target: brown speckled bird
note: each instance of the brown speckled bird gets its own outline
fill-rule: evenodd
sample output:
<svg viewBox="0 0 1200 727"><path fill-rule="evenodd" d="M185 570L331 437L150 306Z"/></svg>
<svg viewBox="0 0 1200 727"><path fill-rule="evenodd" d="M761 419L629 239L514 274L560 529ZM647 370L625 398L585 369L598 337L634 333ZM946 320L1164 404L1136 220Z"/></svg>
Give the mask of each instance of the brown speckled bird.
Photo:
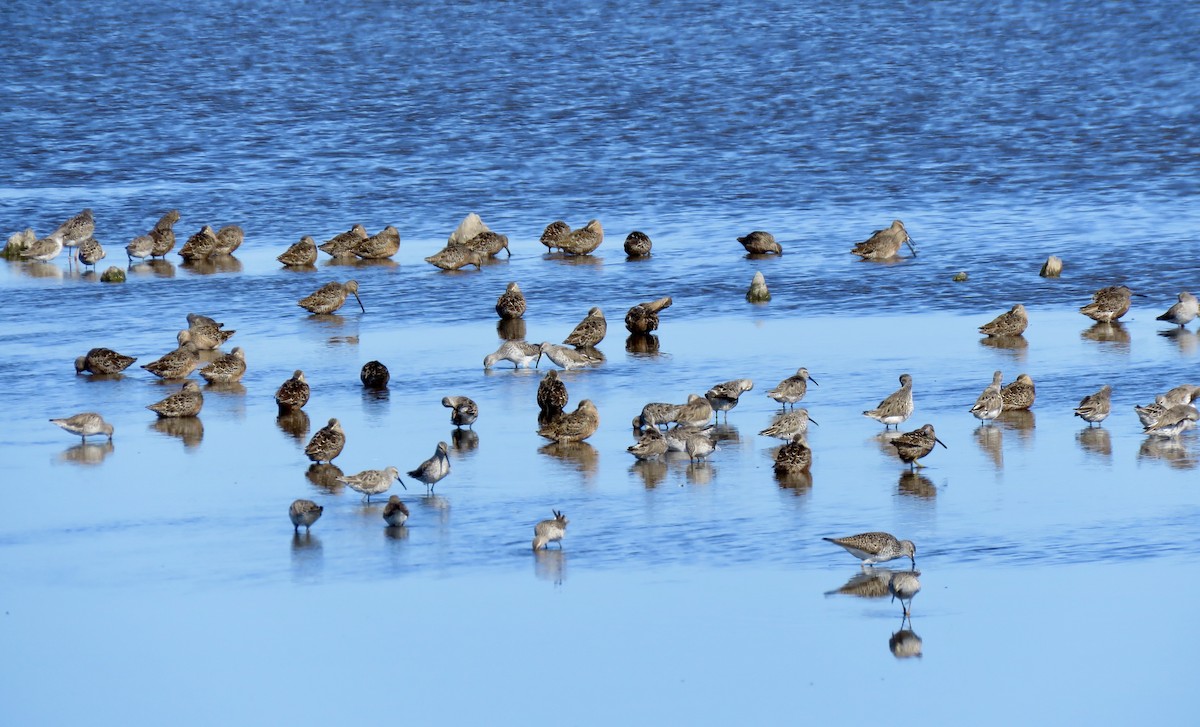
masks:
<svg viewBox="0 0 1200 727"><path fill-rule="evenodd" d="M525 298L517 282L509 282L504 293L500 295L496 302L495 309L499 317L503 320L511 320L520 318L525 314L527 307Z"/></svg>
<svg viewBox="0 0 1200 727"><path fill-rule="evenodd" d="M577 348L589 348L594 347L600 343L606 335L607 323L602 311L599 307L592 307L585 318L576 326L564 341L564 344L571 345Z"/></svg>
<svg viewBox="0 0 1200 727"><path fill-rule="evenodd" d="M782 254L782 247L771 233L763 231L753 231L746 235L737 238L738 242L742 244L748 254L767 254L769 253Z"/></svg>
<svg viewBox="0 0 1200 727"><path fill-rule="evenodd" d="M625 326L629 332L637 335L649 333L657 329L659 325L659 312L671 306L673 301L670 295L656 300L638 304L630 308L625 317Z"/></svg>
<svg viewBox="0 0 1200 727"><path fill-rule="evenodd" d="M591 400L585 399L580 402L575 411L563 414L555 419L542 425L538 432L540 436L559 442L577 442L588 438L595 432L599 424L599 416L598 411Z"/></svg>
<svg viewBox="0 0 1200 727"><path fill-rule="evenodd" d="M305 447L305 454L311 461L319 463L324 462L330 462L340 454L346 443L346 436L337 418L331 418L326 426L316 432Z"/></svg>
<svg viewBox="0 0 1200 727"><path fill-rule="evenodd" d="M76 374L87 372L98 375L105 375L118 374L136 361L136 357L131 357L120 354L113 350L101 347L91 349L83 356L78 357L75 361Z"/></svg>

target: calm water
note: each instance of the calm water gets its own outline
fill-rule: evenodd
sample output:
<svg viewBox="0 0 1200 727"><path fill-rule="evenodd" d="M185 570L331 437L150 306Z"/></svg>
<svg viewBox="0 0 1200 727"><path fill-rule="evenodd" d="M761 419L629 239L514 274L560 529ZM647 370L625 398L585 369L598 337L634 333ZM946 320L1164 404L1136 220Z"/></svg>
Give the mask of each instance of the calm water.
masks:
<svg viewBox="0 0 1200 727"><path fill-rule="evenodd" d="M121 286L54 264L0 263L0 371L6 519L0 524L1 702L15 724L104 716L104 721L231 722L406 717L512 723L554 713L568 722L777 722L805 716L842 720L872 687L887 708L951 721L993 699L998 682L1030 696L992 718L1139 720L1187 715L1179 674L1198 645L1189 617L1197 593L1180 574L1200 555L1199 445L1194 433L1166 443L1144 437L1131 407L1196 376L1200 337L1154 322L1200 269L1200 88L1191 32L1200 12L1187 2L1135 6L878 3L849 8L732 4L515 3L290 5L13 2L3 7L0 232L47 231L89 206L111 263L168 208L180 209L180 242L203 224L242 224L247 243L222 266L134 265ZM527 339L560 341L593 304L609 316L604 366L563 374L573 402L595 400L602 428L581 447L549 447L537 434L534 395L542 371L483 370L480 361L500 344L492 304L512 279L528 296ZM250 362L242 387L207 391L199 422L162 424L143 408L174 390L136 366L116 381L72 376L71 360L98 345L150 361L168 351L193 310L226 321ZM706 464L633 462L628 423L646 401L678 401L736 376L756 381L722 427L720 448ZM401 490L414 515L402 532L385 532L379 506L315 481L302 445L332 416L349 434L340 470L414 466L449 441L453 471L432 496ZM900 604L835 593L859 568L821 536L885 529L916 541L924 588L912 607L924 659L894 659L888 642L901 628ZM801 365L812 371L812 484L783 488L770 473L774 441L757 435L777 408L763 393ZM404 242L392 263L279 269L273 257L305 233L323 240L355 223L398 226ZM895 389L900 372L914 375L917 410L907 429L930 421L945 444L909 475L863 411ZM459 275L423 263L470 210L511 239L514 256ZM1039 394L1032 415L983 428L965 411L996 371L1034 376ZM553 218L579 225L601 219L607 238L592 260L549 257L535 239ZM846 250L895 217L905 220L920 255L889 264L860 263ZM1097 287L1124 282L1143 295L1116 329L1095 328L1075 311ZM323 283L355 278L367 311L314 319L293 304ZM670 294L655 354L625 350L624 311ZM80 446L44 420L90 408L117 426L113 446ZM298 367L315 390L298 431L277 424L272 393ZM1034 320L1021 347L988 346L974 329L1020 301ZM562 551L528 553L532 526L555 508L572 519ZM1114 385L1114 416L1090 431L1070 409L1104 382ZM310 537L291 537L284 510L298 496L326 505ZM735 236L768 228L786 247L782 258L746 260ZM482 408L473 432L453 432L441 396L469 394ZM393 371L386 396L363 393L357 371L374 358ZM619 245L633 228L652 236L653 258L626 262ZM748 306L742 295L757 270L775 294L769 306ZM1059 281L1035 274L1049 253L1067 261Z"/></svg>

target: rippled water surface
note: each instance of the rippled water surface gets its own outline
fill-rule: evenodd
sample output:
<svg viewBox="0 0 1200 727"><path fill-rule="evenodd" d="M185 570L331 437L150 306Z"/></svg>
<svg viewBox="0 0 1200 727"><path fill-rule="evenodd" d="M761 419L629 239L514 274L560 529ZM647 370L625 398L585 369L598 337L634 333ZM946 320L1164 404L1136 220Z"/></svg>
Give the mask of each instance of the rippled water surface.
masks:
<svg viewBox="0 0 1200 727"><path fill-rule="evenodd" d="M66 263L0 262L0 361L5 520L0 525L0 644L11 657L0 671L0 701L16 723L57 723L112 706L105 722L361 721L399 712L416 721L528 722L554 709L567 723L843 720L902 714L946 722L977 711L999 682L1029 699L992 719L1136 720L1187 715L1179 674L1197 645L1187 610L1197 595L1185 576L1200 551L1197 436L1146 438L1131 408L1180 383L1199 383L1200 337L1154 321L1200 271L1197 8L1192 4L871 3L850 8L783 4L462 3L458 4L14 3L0 10L7 32L0 44L0 231L44 233L89 206L110 264L167 209L180 209L180 242L203 225L242 224L247 240L234 257L199 266L169 259L129 266L127 283L110 286ZM601 366L563 373L572 402L595 401L602 427L582 445L553 447L537 435L535 392L544 370L482 369L501 339L492 305L512 279L528 298L525 338L560 342L593 305L609 317ZM224 320L249 361L241 387L209 388L198 420L158 421L145 407L175 390L138 367L170 350L190 311ZM629 422L647 401L675 401L740 376L756 383L718 428L719 448L707 461L634 462ZM409 525L385 530L379 503L366 504L306 461L304 442L334 416L349 439L335 466L346 473L392 465L407 471L448 441L453 472L431 493L409 480ZM820 538L879 529L915 540L922 585L909 624L850 557ZM778 409L763 393L801 365L811 370L812 478L780 483L771 472L775 441L758 435ZM283 270L273 258L304 234L322 241L354 224L400 229L402 248L392 261ZM911 474L864 411L891 392L901 372L913 375L917 411L901 430L931 422L944 443ZM424 263L470 211L510 238L513 255L457 274ZM966 411L995 371L1035 378L1034 410L983 427ZM604 222L605 243L587 259L548 255L536 238L557 219ZM858 262L848 248L897 217L905 222L919 254L885 263ZM294 303L326 282L355 278L366 310L311 317ZM1121 283L1140 293L1120 325L1094 326L1076 311L1098 287ZM674 298L651 350L626 342L624 311L665 294ZM117 427L113 442L80 444L45 420L85 410L99 411ZM73 376L72 359L99 345L139 357L123 377ZM997 345L975 329L1019 301L1033 320L1022 340ZM299 367L314 395L296 421L277 421L273 392ZM532 525L558 508L571 518L563 549L529 553ZM1105 382L1114 386L1112 418L1090 429L1071 409ZM287 533L286 505L301 496L326 506L310 535ZM774 231L786 254L751 260L734 238L756 228ZM454 430L440 398L470 395L482 412L472 430ZM364 392L357 372L375 358L392 370L387 392ZM653 257L627 261L620 243L635 228L653 238ZM774 296L765 306L743 300L752 275L762 271ZM1036 275L1051 253L1067 263L1060 280Z"/></svg>

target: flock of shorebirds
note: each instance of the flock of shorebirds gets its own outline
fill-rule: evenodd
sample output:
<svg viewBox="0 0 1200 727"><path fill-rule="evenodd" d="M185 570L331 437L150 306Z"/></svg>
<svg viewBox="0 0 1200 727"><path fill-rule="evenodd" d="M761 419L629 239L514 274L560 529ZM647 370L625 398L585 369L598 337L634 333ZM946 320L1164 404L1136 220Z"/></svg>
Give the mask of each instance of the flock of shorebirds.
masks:
<svg viewBox="0 0 1200 727"><path fill-rule="evenodd" d="M640 460L662 458L669 452L685 452L690 461L703 460L715 451L714 419L736 407L742 394L754 388L751 379L736 379L715 385L703 395L691 394L685 403L649 402L631 422L637 440L627 451ZM163 379L184 380L195 370L210 384L237 384L246 371L246 359L240 346L201 367L200 351L215 351L235 333L209 317L189 313L186 327L177 334L178 348L141 367ZM485 369L507 360L514 368L538 366L543 356L565 370L588 367L605 361L596 347L607 335L607 322L601 309L594 306L561 344L509 339L484 358ZM783 408L761 435L785 440L775 456L774 471L781 478L807 478L813 460L806 433L813 420L805 408L795 408L815 380L803 366L765 393ZM594 402L584 399L569 413L567 385L550 369L537 389L539 435L558 443L582 442L598 430L599 414ZM913 469L941 443L931 423L901 434L898 427L914 413L913 378L906 373L899 376L900 388L862 414L896 430L890 441L899 459ZM318 252L369 259L390 257L399 250L400 233L390 225L373 237L359 224L319 245L307 235L277 257L287 267L312 267ZM66 247L76 248L82 264L98 261L91 210L85 210L42 239L28 230L10 238L6 253L15 248L22 258L50 262ZM508 238L491 231L472 213L460 224L441 251L425 259L440 269L455 270L508 251ZM1200 386L1180 385L1135 409L1148 436L1174 437L1193 427L1199 417L1194 402L1200 395ZM905 603L918 589L914 544L886 533L872 532L831 540L868 565L908 556L914 569L888 588ZM1005 386L999 370L968 411L987 425L1006 411L1032 408L1036 392L1032 378L1024 373ZM594 219L578 230L559 220L548 225L539 240L547 249L570 255L588 255L604 240L601 224ZM228 226L216 231L206 225L183 245L179 254L188 260L231 254L243 242L241 227ZM125 247L130 259L166 256L174 247L177 210L165 214L146 235L135 238ZM850 250L864 259L884 260L896 257L904 244L917 253L903 224L897 220ZM318 316L335 313L352 295L365 313L355 280L328 283L297 302L300 307ZM1130 309L1132 291L1123 285L1101 288L1080 312L1100 323L1114 323ZM185 381L181 390L147 407L163 418L195 417L203 405L203 392L195 381ZM386 493L397 480L407 490L395 466L335 478L368 500ZM314 464L331 463L347 441L338 419L332 419L309 440L304 452ZM122 372L136 360L106 348L94 348L75 361L76 372L111 376ZM672 305L670 296L632 306L624 320L632 336L647 336L658 328L660 313ZM1030 322L1024 305L1018 304L978 329L986 337L1019 339ZM433 455L406 474L432 489L451 472L446 442L439 442ZM98 413L86 412L50 421L77 436L113 436L113 428ZM303 372L298 370L275 393L281 417L302 408L311 394ZM1111 385L1083 398L1074 413L1093 426L1111 413ZM494 306L501 320L519 320L527 311L520 285L511 281ZM1158 320L1183 327L1200 315L1196 297L1185 291ZM553 518L536 523L533 550L561 541L569 520L556 509ZM480 414L476 403L463 395L443 398L455 427L470 427ZM750 255L783 255L782 247L769 232L755 231L737 239ZM321 516L324 508L311 500L297 499L288 510L295 531L310 528ZM374 360L363 367L359 379L368 387L386 387L390 376L384 365ZM403 526L410 512L398 496L390 495L382 514L388 526ZM630 257L649 255L653 244L646 234L636 231L627 236L623 248Z"/></svg>

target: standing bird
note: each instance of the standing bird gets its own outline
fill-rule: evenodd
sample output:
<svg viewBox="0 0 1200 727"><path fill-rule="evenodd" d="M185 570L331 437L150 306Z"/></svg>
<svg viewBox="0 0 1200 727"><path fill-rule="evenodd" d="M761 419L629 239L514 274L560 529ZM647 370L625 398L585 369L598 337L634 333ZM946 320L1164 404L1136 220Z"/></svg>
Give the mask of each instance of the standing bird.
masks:
<svg viewBox="0 0 1200 727"><path fill-rule="evenodd" d="M576 410L569 413L565 413L541 426L538 431L538 435L561 443L582 441L588 438L597 430L599 423L599 416L598 411L591 400L585 399L579 403Z"/></svg>
<svg viewBox="0 0 1200 727"><path fill-rule="evenodd" d="M215 231L210 225L204 225L198 232L189 237L178 253L185 261L198 261L208 259L216 250L218 243Z"/></svg>
<svg viewBox="0 0 1200 727"><path fill-rule="evenodd" d="M114 430L113 426L105 421L100 414L92 412L83 412L64 418L53 418L49 421L68 432L80 436L82 441L86 443L86 437L103 434L111 441Z"/></svg>
<svg viewBox="0 0 1200 727"><path fill-rule="evenodd" d="M532 544L532 549L536 551L542 548L548 547L548 543L556 541L560 543L565 534L565 529L569 522L565 515L559 511L553 509L554 519L541 520L535 527L535 534Z"/></svg>
<svg viewBox="0 0 1200 727"><path fill-rule="evenodd" d="M185 378L193 372L200 362L198 349L192 340L189 331L180 331L177 337L179 345L176 349L166 354L153 362L140 366L156 376L165 379L180 379Z"/></svg>
<svg viewBox="0 0 1200 727"><path fill-rule="evenodd" d="M536 400L540 410L539 415L539 423L544 423L555 419L561 415L568 401L568 392L564 382L559 377L557 371L552 369L543 378L539 384L536 396Z"/></svg>
<svg viewBox="0 0 1200 727"><path fill-rule="evenodd" d="M742 244L748 254L764 254L773 253L782 255L782 247L771 233L763 231L753 231L746 235L737 238L738 242Z"/></svg>
<svg viewBox="0 0 1200 727"><path fill-rule="evenodd" d="M486 356L483 362L485 370L490 368L502 359L514 363L514 368L528 368L532 365L536 366L543 352L541 347L522 340L505 340L496 351Z"/></svg>
<svg viewBox="0 0 1200 727"><path fill-rule="evenodd" d="M921 586L919 579L920 572L915 570L909 571L899 571L891 574L888 581L888 590L892 597L893 602L898 597L901 601L904 616L909 616L911 609L911 601L920 590Z"/></svg>
<svg viewBox="0 0 1200 727"><path fill-rule="evenodd" d="M451 409L451 423L457 427L470 426L477 420L479 412L476 402L465 396L448 396L443 398L441 402L443 406Z"/></svg>
<svg viewBox="0 0 1200 727"><path fill-rule="evenodd" d="M501 320L512 320L521 318L526 313L526 300L517 282L509 282L504 293L500 295L496 302L495 309Z"/></svg>
<svg viewBox="0 0 1200 727"><path fill-rule="evenodd" d="M546 246L551 253L556 249L561 249L560 240L572 232L570 227L565 221L557 220L546 226L538 242Z"/></svg>
<svg viewBox="0 0 1200 727"><path fill-rule="evenodd" d="M791 441L781 447L776 454L774 466L775 475L785 476L808 472L811 466L812 458L812 452L806 441L805 435L801 432L794 435Z"/></svg>
<svg viewBox="0 0 1200 727"><path fill-rule="evenodd" d="M1127 287L1122 285L1102 288L1093 294L1093 301L1079 309L1084 315L1098 322L1112 322L1121 318L1130 308L1132 291Z"/></svg>
<svg viewBox="0 0 1200 727"><path fill-rule="evenodd" d="M742 378L721 383L711 388L706 392L705 396L715 412L725 412L727 418L728 411L737 406L741 394L753 388L752 379Z"/></svg>
<svg viewBox="0 0 1200 727"><path fill-rule="evenodd" d="M455 243L447 246L433 255L425 258L425 261L443 270L454 271L469 265L474 265L477 269L481 269L484 256L462 244Z"/></svg>
<svg viewBox="0 0 1200 727"><path fill-rule="evenodd" d="M508 237L490 230L484 230L462 243L467 248L487 258L496 257L501 250L505 251L508 257L511 257L511 251L508 246L509 242Z"/></svg>
<svg viewBox="0 0 1200 727"><path fill-rule="evenodd" d="M637 441L626 450L639 460L647 460L659 457L668 451L668 444L661 431L655 427L647 430L639 437Z"/></svg>
<svg viewBox="0 0 1200 727"><path fill-rule="evenodd" d="M934 427L930 424L926 424L918 429L900 435L891 440L891 444L896 447L897 453L901 460L910 466L910 470L918 466L918 460L926 456L933 450L935 443L947 448L945 444L935 436Z"/></svg>
<svg viewBox="0 0 1200 727"><path fill-rule="evenodd" d="M1074 411L1075 415L1080 417L1089 423L1089 428L1093 424L1101 422L1108 417L1111 411L1111 396L1112 386L1105 384L1095 393L1084 397Z"/></svg>
<svg viewBox="0 0 1200 727"><path fill-rule="evenodd" d="M423 462L415 469L407 472L407 475L426 484L428 489L432 492L433 486L450 473L450 464L448 456L448 445L444 442L439 442L433 456Z"/></svg>
<svg viewBox="0 0 1200 727"><path fill-rule="evenodd" d="M353 475L338 476L335 479L363 495L363 501L370 502L370 496L381 494L389 489L393 481L400 481L403 487L407 489L403 482L399 477L399 470L392 465L382 470L365 470Z"/></svg>
<svg viewBox="0 0 1200 727"><path fill-rule="evenodd" d="M637 335L647 334L659 328L659 312L670 307L673 301L670 295L656 300L638 304L630 308L625 317L625 326L630 333Z"/></svg>
<svg viewBox="0 0 1200 727"><path fill-rule="evenodd" d="M912 377L906 373L899 377L901 387L881 401L876 409L864 411L863 415L885 424L885 429L893 425L897 426L909 418L914 410L912 391Z"/></svg>
<svg viewBox="0 0 1200 727"><path fill-rule="evenodd" d="M638 231L631 231L624 241L623 248L628 257L645 257L651 255L652 244L651 240L645 233Z"/></svg>
<svg viewBox="0 0 1200 727"><path fill-rule="evenodd" d="M799 434L806 434L809 423L818 424L815 420L810 419L807 409L802 409L788 411L778 416L771 425L759 432L760 435L786 440L790 440Z"/></svg>
<svg viewBox="0 0 1200 727"><path fill-rule="evenodd" d="M92 209L84 209L79 213L61 224L49 237L56 240L62 247L75 248L93 236L95 227Z"/></svg>
<svg viewBox="0 0 1200 727"><path fill-rule="evenodd" d="M193 417L199 414L203 405L203 394L195 381L186 381L180 391L170 395L156 403L145 407L155 412L161 418L170 418Z"/></svg>
<svg viewBox="0 0 1200 727"><path fill-rule="evenodd" d="M1165 437L1173 437L1195 426L1196 422L1200 415L1195 407L1189 404L1181 404L1169 408L1160 414L1154 423L1145 426L1144 433L1151 435Z"/></svg>
<svg viewBox="0 0 1200 727"><path fill-rule="evenodd" d="M894 220L888 228L874 231L872 235L866 240L857 244L850 252L859 256L863 259L880 260L895 257L899 251L902 244L906 244L915 258L916 254L912 241L903 224L900 220Z"/></svg>
<svg viewBox="0 0 1200 727"><path fill-rule="evenodd" d="M783 380L775 387L766 392L768 397L778 402L784 407L793 406L805 396L808 382L819 385L809 374L807 368L802 367L797 370L795 374Z"/></svg>
<svg viewBox="0 0 1200 727"><path fill-rule="evenodd" d="M1149 427L1155 424L1171 406L1165 395L1158 395L1153 403L1146 405L1134 405L1135 411L1143 427Z"/></svg>
<svg viewBox="0 0 1200 727"><path fill-rule="evenodd" d="M233 330L224 330L224 324L220 323L209 317L194 313L189 313L186 317L189 326L188 331L191 341L201 350L214 350L227 341L237 332Z"/></svg>
<svg viewBox="0 0 1200 727"><path fill-rule="evenodd" d="M302 371L297 369L290 378L279 387L275 395L275 399L280 413L301 409L309 401L311 390Z"/></svg>
<svg viewBox="0 0 1200 727"><path fill-rule="evenodd" d="M382 516L389 527L399 527L405 524L410 514L408 508L398 495L391 495L388 500L383 509Z"/></svg>
<svg viewBox="0 0 1200 727"><path fill-rule="evenodd" d="M1026 330L1029 322L1025 307L1021 304L1016 304L1008 311L1001 314L988 323L979 327L978 331L990 337L1019 336Z"/></svg>
<svg viewBox="0 0 1200 727"><path fill-rule="evenodd" d="M47 237L35 241L21 252L22 259L30 259L42 262L48 262L54 259L61 253L63 246L60 238L52 237Z"/></svg>
<svg viewBox="0 0 1200 727"><path fill-rule="evenodd" d="M240 382L246 371L245 353L241 347L234 347L230 353L222 356L206 366L199 371L200 376L211 384L230 384Z"/></svg>
<svg viewBox="0 0 1200 727"><path fill-rule="evenodd" d="M303 236L300 241L292 245L283 253L276 258L279 262L288 267L306 267L315 264L318 252L315 241L311 236Z"/></svg>
<svg viewBox="0 0 1200 727"><path fill-rule="evenodd" d="M635 430L640 430L647 427L654 428L665 427L672 423L677 423L677 419L684 406L663 402L652 402L645 405L638 416L633 419L632 425Z"/></svg>
<svg viewBox="0 0 1200 727"><path fill-rule="evenodd" d="M331 418L326 426L316 432L305 447L305 454L310 460L319 464L323 462L330 462L342 452L346 442L346 436L337 418Z"/></svg>
<svg viewBox="0 0 1200 727"><path fill-rule="evenodd" d="M361 242L370 237L363 225L355 223L350 230L336 235L320 245L318 249L336 258L353 255L353 250Z"/></svg>
<svg viewBox="0 0 1200 727"><path fill-rule="evenodd" d="M106 252L99 242L93 237L89 237L79 243L77 251L79 262L87 266L95 266L98 261L106 257Z"/></svg>
<svg viewBox="0 0 1200 727"><path fill-rule="evenodd" d="M592 348L599 344L606 335L607 323L602 311L599 307L592 307L588 312L586 317L577 325L562 343L580 348Z"/></svg>
<svg viewBox="0 0 1200 727"><path fill-rule="evenodd" d="M680 407L679 411L676 415L675 420L678 426L698 428L707 426L714 417L714 410L707 398L694 394L690 394L687 403Z"/></svg>
<svg viewBox="0 0 1200 727"><path fill-rule="evenodd" d="M330 314L341 308L344 304L348 295L353 295L365 314L365 309L358 295L358 283L354 280L349 280L345 283L329 282L308 296L298 301L298 305L314 314Z"/></svg>
<svg viewBox="0 0 1200 727"><path fill-rule="evenodd" d="M304 499L297 499L289 506L289 517L294 526L294 532L298 533L299 526L304 526L307 533L312 525L320 518L323 512L323 507L310 500Z"/></svg>
<svg viewBox="0 0 1200 727"><path fill-rule="evenodd" d="M154 241L151 257L164 257L174 248L176 241L173 225L179 221L181 213L173 209L164 214L155 224L149 234Z"/></svg>
<svg viewBox="0 0 1200 727"><path fill-rule="evenodd" d="M125 248L127 253L127 257L130 262L135 258L141 260L152 256L155 242L152 235L148 234L136 237L127 244Z"/></svg>
<svg viewBox="0 0 1200 727"><path fill-rule="evenodd" d="M384 364L376 360L373 360L363 365L360 371L360 380L363 386L375 389L382 389L387 387L390 380L390 372Z"/></svg>
<svg viewBox="0 0 1200 727"><path fill-rule="evenodd" d="M396 227L389 225L375 235L359 241L350 251L361 259L385 259L390 258L398 252L401 242L400 235Z"/></svg>
<svg viewBox="0 0 1200 727"><path fill-rule="evenodd" d="M216 231L216 244L213 250L213 254L222 255L230 255L238 249L242 244L244 240L244 231L239 225L227 225Z"/></svg>
<svg viewBox="0 0 1200 727"><path fill-rule="evenodd" d="M909 540L899 540L889 533L883 532L870 532L839 538L822 538L841 547L860 560L864 566L888 561L902 557L909 557L915 568L915 544Z"/></svg>
<svg viewBox="0 0 1200 727"><path fill-rule="evenodd" d="M1001 371L995 371L992 382L979 396L974 404L969 410L977 419L986 422L994 421L1003 410L1003 397L1001 391L1002 375Z"/></svg>
<svg viewBox="0 0 1200 727"><path fill-rule="evenodd" d="M1028 374L1021 373L1015 381L1005 386L1001 390L1004 410L1026 410L1031 408L1035 400L1036 394L1034 382Z"/></svg>
<svg viewBox="0 0 1200 727"><path fill-rule="evenodd" d="M592 219L583 228L572 231L558 239L556 243L564 253L572 255L587 255L594 251L603 242L603 228L598 220Z"/></svg>
<svg viewBox="0 0 1200 727"><path fill-rule="evenodd" d="M1185 291L1178 294L1178 302L1174 304L1164 313L1155 319L1184 327L1200 314L1200 303L1195 296Z"/></svg>
<svg viewBox="0 0 1200 727"><path fill-rule="evenodd" d="M573 349L543 341L539 348L540 352L544 354L555 364L565 369L569 370L600 363L604 360L602 356L596 356L600 353L594 350L590 352L586 349ZM517 342L505 342L509 343L519 343Z"/></svg>
<svg viewBox="0 0 1200 727"><path fill-rule="evenodd" d="M100 347L91 349L83 356L77 357L75 361L76 374L87 372L97 375L110 375L122 372L138 359L120 354L110 349Z"/></svg>

